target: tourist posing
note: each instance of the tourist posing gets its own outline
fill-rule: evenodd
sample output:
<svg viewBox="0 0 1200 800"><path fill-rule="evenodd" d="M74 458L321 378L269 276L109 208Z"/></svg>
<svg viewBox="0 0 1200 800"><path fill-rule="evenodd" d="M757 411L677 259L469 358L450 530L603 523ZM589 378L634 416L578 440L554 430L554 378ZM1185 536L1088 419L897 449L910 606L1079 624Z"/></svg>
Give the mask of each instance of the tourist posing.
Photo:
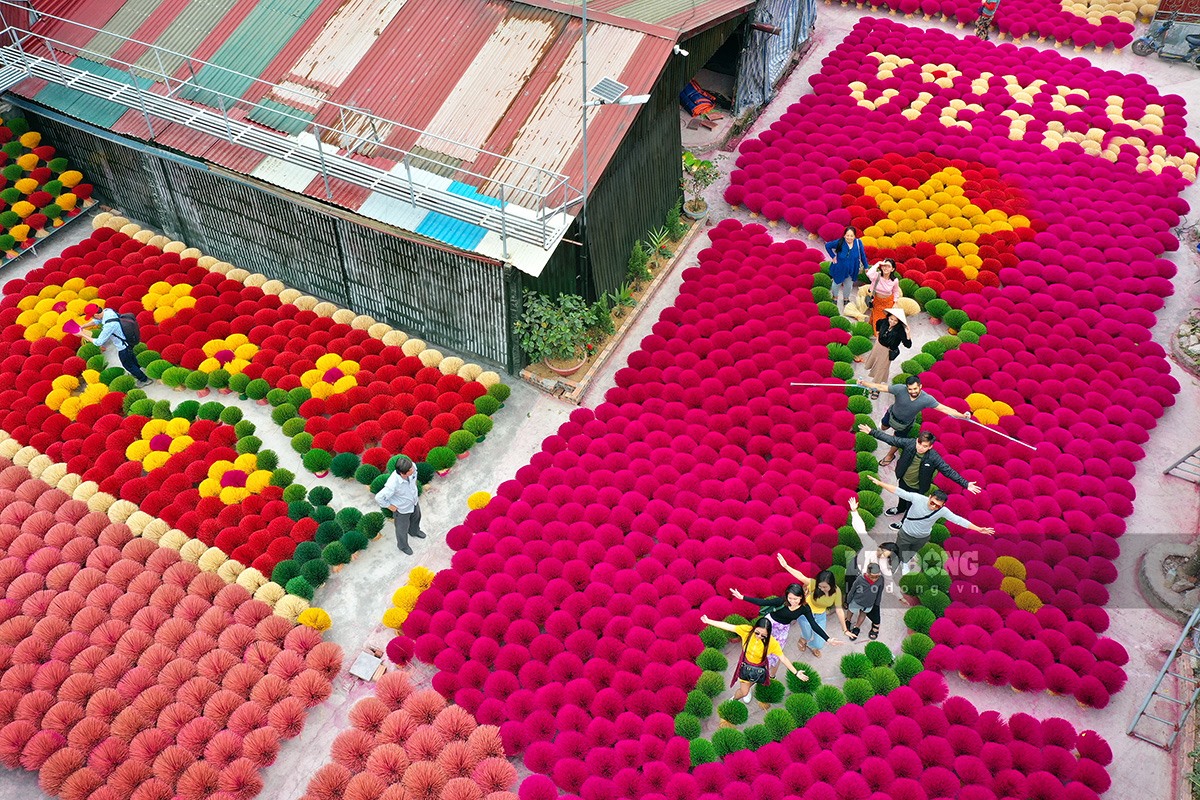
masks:
<svg viewBox="0 0 1200 800"><path fill-rule="evenodd" d="M832 282L832 293L836 302L840 297L839 312L845 304L851 302L854 295L856 280L861 271L867 268L868 264L864 246L857 236L856 230L852 226L846 228L841 238L825 243L825 249L831 260L829 271Z"/></svg>
<svg viewBox="0 0 1200 800"><path fill-rule="evenodd" d="M760 618L752 625L734 625L721 621L714 620L702 615L701 620L704 624L736 634L742 641L742 650L730 686L736 686L733 698L749 704L751 687L756 684L768 685L772 677L768 662L772 657L781 663L801 681L808 682L808 675L796 667L784 654L780 645L771 635L772 622L766 618Z"/></svg>
<svg viewBox="0 0 1200 800"><path fill-rule="evenodd" d="M940 489L934 489L928 497L883 482L870 475L868 479L886 491L894 492L899 498L908 500L911 505L899 524L896 543L903 561L912 561L919 549L929 541L935 523L940 520L953 522L965 528L988 535L994 535L994 529L977 525L953 512L945 506L949 495Z"/></svg>
<svg viewBox="0 0 1200 800"><path fill-rule="evenodd" d="M847 564L846 591L846 605L852 620L848 635L851 641L857 640L863 623L867 618L873 623L868 637L873 640L878 638L881 615L881 606L887 579L897 574L901 563L898 547L894 543L888 542L879 545L872 554L866 546ZM865 524L860 515L857 497L849 500L851 524L861 541L866 540L867 534Z"/></svg>
<svg viewBox="0 0 1200 800"><path fill-rule="evenodd" d="M896 437L903 438L909 437L917 416L923 409L935 409L950 416L962 419L971 419L971 412L960 412L939 402L923 390L919 376L910 376L905 381L905 385L876 383L858 379L857 384L868 388L890 393L895 398L893 403L881 420L881 428L892 428ZM879 462L880 468L889 465L895 459L898 448L893 445L883 460Z"/></svg>
<svg viewBox="0 0 1200 800"><path fill-rule="evenodd" d="M915 438L905 438L894 436L861 424L858 429L898 449L899 454L896 468L897 484L899 488L925 496L929 493L935 473L940 473L974 494L978 494L983 490L978 483L968 481L949 465L933 447L936 437L932 432L923 431ZM908 500L900 499L895 507L886 510L885 515L892 516L906 513L911 504ZM899 530L899 523L892 523L892 530Z"/></svg>
<svg viewBox="0 0 1200 800"><path fill-rule="evenodd" d="M872 347L864 361L870 379L874 384L889 385L891 363L900 356L900 347L912 348L905 311L899 307L892 307L883 312L881 318L873 324L876 338ZM880 392L879 388L872 388L870 394L871 400L878 399Z"/></svg>
<svg viewBox="0 0 1200 800"><path fill-rule="evenodd" d="M426 538L426 534L420 529L421 515L416 469L410 457L401 455L397 457L394 471L376 496L376 500L380 507L392 511L398 549L406 555L414 554L407 542L410 537L420 539Z"/></svg>
<svg viewBox="0 0 1200 800"><path fill-rule="evenodd" d="M842 629L848 636L849 630L842 601L842 592L836 585L836 578L830 570L820 571L815 578L810 578L788 564L784 556L780 553L777 558L781 566L805 587L807 595L807 603L812 613L810 625L809 618L803 617L798 620L801 638L798 645L801 652L808 648L814 657L819 657L826 641L817 636L814 625L826 626L827 622L827 614L830 609L834 609L840 621Z"/></svg>
<svg viewBox="0 0 1200 800"><path fill-rule="evenodd" d="M822 639L836 645L842 643L838 640L831 640L822 626L815 621L811 608L807 604L805 587L797 582L787 586L783 597L759 598L747 597L734 587L730 589L731 595L737 599L752 603L760 607L760 615L772 623L771 637L780 644L781 648L786 644L792 623L801 620L806 621L809 629ZM779 662L777 656L769 655L771 677L775 678Z"/></svg>

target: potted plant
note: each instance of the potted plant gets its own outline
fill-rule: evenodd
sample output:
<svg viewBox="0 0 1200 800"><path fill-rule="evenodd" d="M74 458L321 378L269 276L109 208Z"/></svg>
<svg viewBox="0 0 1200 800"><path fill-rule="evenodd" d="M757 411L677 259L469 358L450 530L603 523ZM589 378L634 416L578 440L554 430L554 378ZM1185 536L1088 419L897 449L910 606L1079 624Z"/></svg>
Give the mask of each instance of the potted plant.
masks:
<svg viewBox="0 0 1200 800"><path fill-rule="evenodd" d="M707 202L702 196L702 192L715 182L719 174L717 167L710 161L699 158L689 151L684 151L683 156L683 182L693 197L683 205L683 211L688 217L698 220L704 219L707 215Z"/></svg>
<svg viewBox="0 0 1200 800"><path fill-rule="evenodd" d="M514 326L521 347L531 361L540 361L557 374L565 376L573 374L586 362L585 349L590 309L581 296L560 294L556 301L544 295L526 291L524 298L524 311Z"/></svg>

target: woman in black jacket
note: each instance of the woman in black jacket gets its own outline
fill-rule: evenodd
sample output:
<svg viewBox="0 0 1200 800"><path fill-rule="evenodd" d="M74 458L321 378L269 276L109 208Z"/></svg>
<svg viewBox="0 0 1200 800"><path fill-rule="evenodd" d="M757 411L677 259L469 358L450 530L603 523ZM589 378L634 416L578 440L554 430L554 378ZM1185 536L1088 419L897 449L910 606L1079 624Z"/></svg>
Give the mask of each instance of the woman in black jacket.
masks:
<svg viewBox="0 0 1200 800"><path fill-rule="evenodd" d="M794 583L787 586L784 597L759 598L747 597L734 587L730 589L731 595L737 599L752 603L760 607L763 618L769 620L772 625L771 637L779 643L781 647L786 644L791 624L801 618L806 618L814 632L831 644L836 646L843 643L839 640L829 638L821 625L817 623L806 600L806 590L802 584ZM775 677L779 663L777 657L769 656L771 678Z"/></svg>
<svg viewBox="0 0 1200 800"><path fill-rule="evenodd" d="M872 383L885 384L889 382L890 363L899 357L901 346L911 348L912 344L907 326L906 316L902 307L894 306L887 309L882 319L877 322L876 329L877 336L874 345L864 361ZM877 399L880 391L873 389L870 395L871 399Z"/></svg>

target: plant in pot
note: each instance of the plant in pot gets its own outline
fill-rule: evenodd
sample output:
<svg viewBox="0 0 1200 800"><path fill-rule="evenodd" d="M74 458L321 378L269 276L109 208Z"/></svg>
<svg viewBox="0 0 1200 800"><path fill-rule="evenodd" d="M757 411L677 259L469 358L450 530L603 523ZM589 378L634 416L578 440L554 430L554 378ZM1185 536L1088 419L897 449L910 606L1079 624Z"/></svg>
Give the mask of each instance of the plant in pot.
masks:
<svg viewBox="0 0 1200 800"><path fill-rule="evenodd" d="M700 220L707 216L707 202L702 196L703 191L716 181L719 175L717 167L710 161L699 158L689 151L685 151L682 156L683 176L683 183L692 196L683 206L684 213L690 218Z"/></svg>
<svg viewBox="0 0 1200 800"><path fill-rule="evenodd" d="M526 291L524 298L524 311L514 326L521 347L532 362L540 361L553 371L564 376L571 375L583 366L586 361L585 350L590 312L588 304L580 296L560 294L556 300L543 295Z"/></svg>

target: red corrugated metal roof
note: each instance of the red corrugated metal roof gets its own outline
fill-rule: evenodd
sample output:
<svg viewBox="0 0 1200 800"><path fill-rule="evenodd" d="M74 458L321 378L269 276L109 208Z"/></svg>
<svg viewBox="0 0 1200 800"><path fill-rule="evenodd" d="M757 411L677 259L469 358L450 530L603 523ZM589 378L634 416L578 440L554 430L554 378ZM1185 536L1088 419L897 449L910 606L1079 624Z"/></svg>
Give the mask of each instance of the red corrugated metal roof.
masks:
<svg viewBox="0 0 1200 800"><path fill-rule="evenodd" d="M335 87L330 87L329 103L366 109L375 119L398 122L385 134L387 146L411 149L436 117L438 134L451 138L459 128L482 153L461 147L440 146L448 165L438 173L487 192L489 174L519 180L529 172L503 160L515 153L539 167L566 175L568 184L581 187L580 122L583 102L578 70L581 24L570 6L558 6L550 0L518 3L507 0L407 0L377 37L366 52ZM670 56L677 32L599 10L589 24L589 82L594 84L609 70L635 94L649 93ZM335 15L344 0L324 0L260 76L266 83L293 80L292 69L321 57L319 42L338 39L326 26L347 24ZM153 140L161 145L248 175L263 163L264 157L205 134L155 120ZM638 113L637 107L605 107L589 112L589 176L594 186ZM191 56L203 61L219 49L259 0L241 0L197 47ZM333 180L331 200L319 175L306 186L303 193L356 211L368 197L366 190ZM113 125L114 132L142 139L151 138L143 116L132 109ZM165 27L183 7L175 0L167 0L142 26L147 33ZM73 10L73 16L99 27L121 6L116 2L101 20L90 2ZM316 117L323 124L336 127L343 112L335 106L323 105ZM255 84L245 94L246 100L259 101L267 92L266 84ZM726 7L738 0L705 0L698 8ZM387 170L396 162L355 156ZM427 138L418 152L434 152L438 143ZM484 76L503 76L504 85L491 87ZM616 7L629 0L594 0L599 5ZM244 120L250 109L235 109L230 116ZM139 55L131 44L120 53L123 58ZM175 76L182 79L189 74L185 65ZM552 143L552 148L538 148L537 142Z"/></svg>

